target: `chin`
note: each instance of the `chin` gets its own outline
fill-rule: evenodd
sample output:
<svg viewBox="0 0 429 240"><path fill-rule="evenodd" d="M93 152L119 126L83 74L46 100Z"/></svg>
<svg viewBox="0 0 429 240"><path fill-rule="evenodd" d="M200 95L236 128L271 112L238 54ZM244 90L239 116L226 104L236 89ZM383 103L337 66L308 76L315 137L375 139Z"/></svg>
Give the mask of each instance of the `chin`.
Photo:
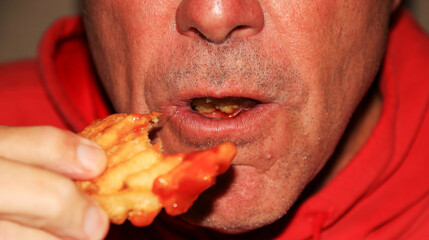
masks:
<svg viewBox="0 0 429 240"><path fill-rule="evenodd" d="M263 227L272 223L277 220L283 216L283 214L277 214L275 215L269 214L269 217L265 214L256 216L248 212L244 213L238 213L232 217L224 212L223 211L215 210L209 214L205 213L206 212L205 207L208 206L204 204L201 206L197 206L192 210L182 216L182 219L189 223L215 231L220 233L227 234L240 234L252 231Z"/></svg>
<svg viewBox="0 0 429 240"><path fill-rule="evenodd" d="M274 184L268 184L267 178L262 174L258 174L255 168L247 166L235 166L218 180L218 182L214 187L203 193L188 212L181 216L184 220L192 224L207 228L219 232L229 234L238 234L247 232L269 225L283 216L291 205L291 201L285 200L288 198L278 196L282 194L273 192Z"/></svg>

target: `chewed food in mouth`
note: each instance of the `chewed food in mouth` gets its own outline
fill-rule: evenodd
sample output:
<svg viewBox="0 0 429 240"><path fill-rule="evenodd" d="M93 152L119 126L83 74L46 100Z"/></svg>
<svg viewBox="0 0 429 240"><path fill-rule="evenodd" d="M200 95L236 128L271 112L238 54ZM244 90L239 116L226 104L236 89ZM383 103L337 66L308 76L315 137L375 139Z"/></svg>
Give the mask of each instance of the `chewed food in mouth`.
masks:
<svg viewBox="0 0 429 240"><path fill-rule="evenodd" d="M259 103L258 101L246 98L235 97L217 98L207 97L202 98L196 98L192 100L191 105L192 110L198 113L207 117L214 118L221 118L226 119L235 117L241 113L249 110Z"/></svg>

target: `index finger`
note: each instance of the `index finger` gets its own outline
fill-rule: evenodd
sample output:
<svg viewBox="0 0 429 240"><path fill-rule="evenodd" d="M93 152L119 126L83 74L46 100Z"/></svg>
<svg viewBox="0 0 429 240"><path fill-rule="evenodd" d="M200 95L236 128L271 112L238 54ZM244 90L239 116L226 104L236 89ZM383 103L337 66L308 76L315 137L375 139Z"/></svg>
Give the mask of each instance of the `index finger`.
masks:
<svg viewBox="0 0 429 240"><path fill-rule="evenodd" d="M43 168L54 171L75 179L87 179L95 177L103 171L106 165L106 158L104 150L97 144L87 139L67 131L48 126L18 127L14 127L0 126L0 157L14 161Z"/></svg>

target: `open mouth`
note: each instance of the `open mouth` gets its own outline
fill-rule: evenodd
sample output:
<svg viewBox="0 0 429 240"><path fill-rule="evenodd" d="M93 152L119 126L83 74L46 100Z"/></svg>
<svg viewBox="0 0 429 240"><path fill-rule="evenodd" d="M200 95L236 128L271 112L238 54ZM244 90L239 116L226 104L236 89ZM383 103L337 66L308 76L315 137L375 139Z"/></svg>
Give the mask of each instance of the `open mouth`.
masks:
<svg viewBox="0 0 429 240"><path fill-rule="evenodd" d="M203 97L201 98L196 98L191 101L191 107L193 111L210 118L225 119L233 118L244 112L248 111L260 103L255 100L247 98L235 97L216 98L208 97Z"/></svg>
<svg viewBox="0 0 429 240"><path fill-rule="evenodd" d="M163 145L169 153L207 148L226 141L234 142L237 145L246 144L252 141L256 138L264 138L265 136L263 129L267 126L274 125L274 119L277 119L278 112L283 109L280 105L256 94L230 93L215 94L211 92L204 92L188 93L181 95L174 100L166 104L167 106L162 108L162 128L161 135L163 139ZM239 98L238 94L242 94Z"/></svg>

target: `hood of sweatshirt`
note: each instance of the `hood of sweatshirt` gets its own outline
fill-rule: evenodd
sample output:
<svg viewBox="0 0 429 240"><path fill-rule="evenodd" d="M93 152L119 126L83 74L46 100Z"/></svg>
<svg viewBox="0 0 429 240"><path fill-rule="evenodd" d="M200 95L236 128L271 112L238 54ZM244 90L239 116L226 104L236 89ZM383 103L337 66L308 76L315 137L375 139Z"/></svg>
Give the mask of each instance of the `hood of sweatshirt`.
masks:
<svg viewBox="0 0 429 240"><path fill-rule="evenodd" d="M44 35L39 45L38 52L38 61L42 83L52 102L65 123L73 131L78 132L82 130L94 120L99 118L103 118L113 111L97 76L95 68L91 58L81 18L73 16L60 19L51 26Z"/></svg>
<svg viewBox="0 0 429 240"><path fill-rule="evenodd" d="M425 33L414 21L407 11L401 8L393 21L386 54L380 74L379 87L383 97L383 107L381 116L369 139L365 145L345 168L318 193L310 197L283 218L271 225L242 235L227 236L188 226L179 231L171 231L181 224L174 220L160 220L166 228L154 227L144 230L128 229L127 239L132 239L131 235L133 231L142 238L142 231L159 231L157 237L177 236L185 229L191 230L194 235L186 235L200 238L205 235L207 238L280 239L410 239L429 234L429 186L427 178L429 174L429 118L428 114L429 98L429 41ZM39 62L44 86L57 110L72 130L79 131L94 120L106 116L113 111L97 78L87 45L83 25L79 17L59 19L46 33L39 47ZM161 234L159 229L170 229Z"/></svg>
<svg viewBox="0 0 429 240"><path fill-rule="evenodd" d="M318 193L302 204L282 235L291 239L304 239L308 238L323 239L410 239L418 229L422 230L424 218L428 219L429 195L429 185L426 178L429 172L429 152L426 146L429 141L428 121L429 89L429 41L425 33L412 19L408 12L402 9L393 21L386 54L380 77L380 88L383 99L383 107L380 119L365 145L345 168L328 184Z"/></svg>

